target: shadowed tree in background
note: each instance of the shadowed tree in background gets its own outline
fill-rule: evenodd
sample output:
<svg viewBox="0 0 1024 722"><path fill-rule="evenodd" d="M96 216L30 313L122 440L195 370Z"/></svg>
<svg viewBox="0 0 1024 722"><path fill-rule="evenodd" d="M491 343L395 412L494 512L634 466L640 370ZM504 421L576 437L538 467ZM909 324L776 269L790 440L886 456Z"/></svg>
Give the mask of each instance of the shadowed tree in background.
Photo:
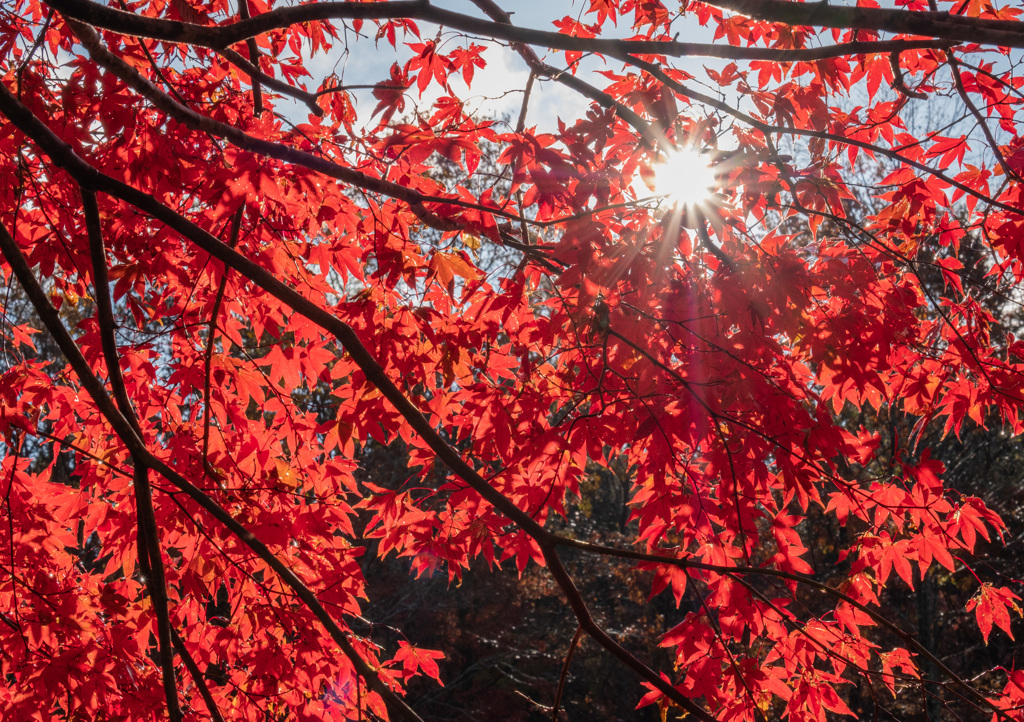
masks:
<svg viewBox="0 0 1024 722"><path fill-rule="evenodd" d="M1008 519L1019 526L1019 434L1024 428L1024 345L1017 339L1024 232L1020 10L980 0L883 8L767 0L585 0L551 27L532 27L490 0L473 0L458 12L418 0L284 4L172 1L13 0L0 9L0 248L5 262L0 553L1 710L9 719L415 719L499 714L482 698L494 694L507 718L558 718L565 702L579 715L626 715L634 704L698 720L825 720L839 715L1024 720L1024 676L1009 641L1019 614L1020 564L1002 553ZM520 110L508 123L477 116L466 101L504 45L529 72ZM352 52L391 58L367 86L309 73ZM538 86L581 97L588 110L549 129L534 127ZM437 611L430 635L415 600L439 589L467 606ZM982 502L984 483L964 467L991 475L1000 504ZM922 122L922 102L943 104L945 123ZM599 686L634 697L610 707ZM459 695L439 690L440 664ZM480 644L458 642L479 623Z"/></svg>

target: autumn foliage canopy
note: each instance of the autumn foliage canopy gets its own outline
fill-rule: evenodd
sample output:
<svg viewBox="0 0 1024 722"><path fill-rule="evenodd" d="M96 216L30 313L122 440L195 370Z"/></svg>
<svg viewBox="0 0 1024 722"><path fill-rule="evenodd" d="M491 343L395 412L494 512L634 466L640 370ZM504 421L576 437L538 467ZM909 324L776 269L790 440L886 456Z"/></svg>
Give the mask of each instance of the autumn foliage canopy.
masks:
<svg viewBox="0 0 1024 722"><path fill-rule="evenodd" d="M851 690L871 690L875 712L926 695L968 719L1024 719L1024 659L979 667L936 655L917 627L888 613L885 600L941 577L967 591L952 613L973 646L1009 638L1020 613L1020 581L986 567L984 555L1004 543L1004 521L977 496L951 487L933 443L981 429L1011 437L1024 432L1024 342L1015 336L1024 270L1024 29L1018 7L992 0L803 3L786 0L579 0L552 24L491 1L278 2L259 0L9 0L0 6L0 231L5 288L0 389L0 717L12 720L421 719L409 686L443 684L443 653L374 626L375 589L364 574L367 556L403 560L412 586L442 574L456 596L466 575L541 573L555 585L578 635L563 640L563 656L585 642L644 685L629 705L696 720L827 720L853 715ZM641 650L619 639L629 620L598 617L580 582L589 559L634 570L652 604L668 601L657 644ZM615 538L578 534L565 518L586 498L596 470L615 467L626 486L627 513ZM508 116L489 113L480 77L503 52L528 75ZM358 472L367 447L399 442L409 458L406 478L388 486ZM540 123L540 92L579 99L580 116ZM370 81L348 82L342 59L377 55ZM688 196L663 179L705 173L709 180ZM555 719L568 676L552 698L538 700Z"/></svg>

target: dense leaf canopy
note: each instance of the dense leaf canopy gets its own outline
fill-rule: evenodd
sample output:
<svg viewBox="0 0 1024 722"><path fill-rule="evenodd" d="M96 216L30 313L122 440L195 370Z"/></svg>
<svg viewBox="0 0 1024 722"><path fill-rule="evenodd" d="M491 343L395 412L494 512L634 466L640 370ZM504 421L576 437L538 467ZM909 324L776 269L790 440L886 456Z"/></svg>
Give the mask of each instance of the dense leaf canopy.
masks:
<svg viewBox="0 0 1024 722"><path fill-rule="evenodd" d="M462 579L498 567L546 575L579 633L563 640L568 656L586 638L647 688L630 701L702 720L823 720L853 713L852 690L869 690L875 713L921 699L970 719L1024 720L1024 673L1009 654L983 664L938 656L924 613L910 626L885 599L942 582L966 591L951 613L975 646L1009 637L1019 612L1020 582L984 559L1003 542L1004 521L978 497L952 485L936 447L965 434L1011 437L1024 431L1024 345L1017 339L1024 258L1022 11L986 0L837 4L767 0L580 0L560 18L536 18L489 0L289 3L255 0L9 0L0 7L0 233L4 280L0 497L0 716L14 720L420 719L409 681L439 676L441 653L374 623L375 588L367 574L367 557L405 559L412 585L442 575L457 596ZM592 614L587 566L622 566L669 613L643 617L658 645L624 645L621 631L638 621ZM615 536L569 523L608 469L622 482L628 509ZM509 58L528 78L511 92L517 109L502 120L482 74ZM404 477L386 483L365 468L370 450L399 441L408 457ZM577 99L578 117L550 118L552 97ZM344 59L372 59L356 82L345 81ZM555 696L535 701L556 717L567 677L568 660Z"/></svg>

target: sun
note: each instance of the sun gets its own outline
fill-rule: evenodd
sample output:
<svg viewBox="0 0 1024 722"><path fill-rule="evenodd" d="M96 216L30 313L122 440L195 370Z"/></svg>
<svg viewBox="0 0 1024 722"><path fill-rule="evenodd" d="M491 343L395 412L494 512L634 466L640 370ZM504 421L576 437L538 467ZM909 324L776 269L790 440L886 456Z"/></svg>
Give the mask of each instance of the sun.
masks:
<svg viewBox="0 0 1024 722"><path fill-rule="evenodd" d="M706 202L712 195L717 182L715 172L708 162L708 158L691 147L669 153L663 160L652 167L653 174L652 183L655 193L666 197L675 205L684 205L695 206Z"/></svg>

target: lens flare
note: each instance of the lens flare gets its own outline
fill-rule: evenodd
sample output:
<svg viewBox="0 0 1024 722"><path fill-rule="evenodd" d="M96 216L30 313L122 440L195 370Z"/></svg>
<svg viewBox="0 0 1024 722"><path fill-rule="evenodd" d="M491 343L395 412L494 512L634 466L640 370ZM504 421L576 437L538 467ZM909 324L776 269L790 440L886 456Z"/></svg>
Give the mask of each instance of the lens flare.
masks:
<svg viewBox="0 0 1024 722"><path fill-rule="evenodd" d="M714 169L708 164L708 159L692 148L686 148L668 155L664 160L652 168L653 174L652 184L655 192L666 197L676 205L698 205L707 201L712 195L716 182Z"/></svg>

